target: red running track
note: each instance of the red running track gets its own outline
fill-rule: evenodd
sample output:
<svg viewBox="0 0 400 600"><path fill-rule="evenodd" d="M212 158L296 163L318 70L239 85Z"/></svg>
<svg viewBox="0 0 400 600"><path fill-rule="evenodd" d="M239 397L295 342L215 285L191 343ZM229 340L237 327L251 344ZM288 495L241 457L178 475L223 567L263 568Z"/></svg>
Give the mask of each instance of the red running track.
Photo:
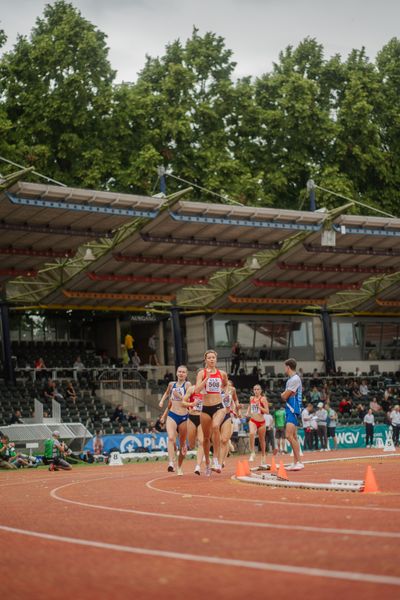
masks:
<svg viewBox="0 0 400 600"><path fill-rule="evenodd" d="M0 541L3 555L0 564L0 587L2 595L14 600L29 598L33 600L54 597L110 599L134 595L140 598L177 598L181 593L195 600L205 597L237 599L245 596L274 595L281 600L288 598L326 599L335 598L391 598L400 596L400 571L398 555L400 544L400 454L365 460L363 456L377 452L360 450L355 461L309 464L304 471L288 474L291 481L327 481L331 478L363 479L367 463L372 465L381 490L379 494L265 488L232 480L236 460L231 459L223 473L207 478L193 475L194 461L186 461L184 478L166 472L166 462L130 464L119 467L95 467L77 468L72 472L25 471L0 473L0 496L1 500ZM308 458L319 459L355 455L348 452L312 454Z"/></svg>

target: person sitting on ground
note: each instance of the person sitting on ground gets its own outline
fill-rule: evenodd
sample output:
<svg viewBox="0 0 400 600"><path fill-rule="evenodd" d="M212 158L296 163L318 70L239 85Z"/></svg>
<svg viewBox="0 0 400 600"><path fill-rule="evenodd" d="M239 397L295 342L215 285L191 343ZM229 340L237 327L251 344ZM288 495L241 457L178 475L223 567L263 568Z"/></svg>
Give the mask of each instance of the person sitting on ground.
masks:
<svg viewBox="0 0 400 600"><path fill-rule="evenodd" d="M369 408L374 412L372 413L376 413L381 411L381 407L378 403L376 397L373 397L369 405Z"/></svg>
<svg viewBox="0 0 400 600"><path fill-rule="evenodd" d="M82 361L80 356L77 356L74 363L73 364L73 368L79 370L84 370L85 368L85 366Z"/></svg>
<svg viewBox="0 0 400 600"><path fill-rule="evenodd" d="M71 400L75 405L77 398L77 394L73 386L73 385L72 381L69 381L67 386L66 391L67 400Z"/></svg>
<svg viewBox="0 0 400 600"><path fill-rule="evenodd" d="M14 442L8 442L8 448L7 452L9 459L9 463L13 465L18 468L25 468L23 467L32 468L37 468L39 464L32 456L32 458L28 455L17 452Z"/></svg>
<svg viewBox="0 0 400 600"><path fill-rule="evenodd" d="M10 425L19 424L23 424L21 409L16 409L10 419L9 424Z"/></svg>
<svg viewBox="0 0 400 600"><path fill-rule="evenodd" d="M70 464L65 460L65 454L67 450L66 445L62 442L60 442L60 433L57 429L53 433L51 438L45 440L44 447L44 451L43 462L45 465L49 465L49 471L67 470L71 470L72 468Z"/></svg>
<svg viewBox="0 0 400 600"><path fill-rule="evenodd" d="M5 434L1 434L0 441L0 468L9 469L16 469L16 466L10 462L9 449L8 451L9 439Z"/></svg>
<svg viewBox="0 0 400 600"><path fill-rule="evenodd" d="M117 405L111 418L112 423L113 422L121 423L127 420L124 413L122 404L118 404L120 405Z"/></svg>

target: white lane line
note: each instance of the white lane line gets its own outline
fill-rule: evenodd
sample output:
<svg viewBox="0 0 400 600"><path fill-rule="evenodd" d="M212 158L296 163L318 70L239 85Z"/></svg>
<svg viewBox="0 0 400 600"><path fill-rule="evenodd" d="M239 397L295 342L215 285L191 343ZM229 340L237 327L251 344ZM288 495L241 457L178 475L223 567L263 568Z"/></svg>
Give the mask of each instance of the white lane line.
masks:
<svg viewBox="0 0 400 600"><path fill-rule="evenodd" d="M0 525L0 530L11 533L57 542L111 551L171 559L175 560L209 564L221 566L246 568L264 571L271 571L289 574L344 580L353 582L391 585L400 587L400 577L367 573L354 572L288 565L235 559L212 556L205 556L153 549L115 544L79 538L74 538L4 526Z"/></svg>
<svg viewBox="0 0 400 600"><path fill-rule="evenodd" d="M400 508L390 508L370 506L356 506L347 504L343 505L318 503L300 502L294 500L290 502L289 501L269 500L244 498L209 495L201 494L197 494L190 492L190 493L193 498L213 499L224 501L228 501L250 503L259 503L269 505L279 505L295 509L298 507L323 508L334 509L357 510L363 511L390 512L396 513L400 512ZM156 492L174 495L182 497L187 492L177 492L175 491L162 489L154 486L154 482L170 479L167 475L153 479L146 483L146 486Z"/></svg>
<svg viewBox="0 0 400 600"><path fill-rule="evenodd" d="M273 529L290 531L292 532L297 531L321 534L351 535L355 536L381 538L396 539L400 539L400 533L391 531L391 532L361 530L330 528L297 525L279 524L272 522L262 522L242 521L234 519L199 517L176 514L145 511L133 509L116 507L89 503L76 500L67 499L57 494L61 490L81 482L76 482L63 485L54 489L50 492L50 496L55 499L69 504L102 510L131 514L155 518L169 519L192 522L212 524L217 525L249 527L264 529Z"/></svg>

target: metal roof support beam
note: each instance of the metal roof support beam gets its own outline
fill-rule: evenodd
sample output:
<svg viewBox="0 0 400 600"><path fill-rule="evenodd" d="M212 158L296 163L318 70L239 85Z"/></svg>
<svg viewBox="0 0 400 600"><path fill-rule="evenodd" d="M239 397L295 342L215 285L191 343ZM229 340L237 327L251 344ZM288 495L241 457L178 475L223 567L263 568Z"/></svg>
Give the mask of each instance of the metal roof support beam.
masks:
<svg viewBox="0 0 400 600"><path fill-rule="evenodd" d="M333 224L332 226L335 231L344 235L348 234L363 235L379 236L384 237L400 237L400 229L382 229L367 227L358 227L345 225L341 225Z"/></svg>
<svg viewBox="0 0 400 600"><path fill-rule="evenodd" d="M31 233L39 233L66 236L73 236L87 238L91 238L108 237L112 235L112 231L96 231L89 229L78 229L67 227L57 227L45 225L39 225L23 223L13 223L2 221L0 221L0 230L11 231L21 231Z"/></svg>
<svg viewBox="0 0 400 600"><path fill-rule="evenodd" d="M321 230L323 224L306 224L294 222L274 221L266 221L243 219L237 219L222 217L210 217L202 215L186 215L170 211L169 214L172 219L179 222L196 223L212 224L227 225L256 228L277 229L315 232Z"/></svg>
<svg viewBox="0 0 400 600"><path fill-rule="evenodd" d="M141 237L145 242L174 244L183 245L209 246L220 247L228 247L260 250L275 249L275 250L280 248L281 244L280 242L269 244L259 243L258 241L252 242L240 242L236 240L221 240L214 238L180 238L169 236L156 236L145 233L140 233Z"/></svg>
<svg viewBox="0 0 400 600"><path fill-rule="evenodd" d="M17 196L8 192L4 192L12 204L22 206L32 206L50 209L54 209L71 210L77 212L82 212L104 214L115 216L135 217L152 219L156 217L160 211L140 210L129 208L117 208L110 206L103 206L83 204L52 200L48 200L40 198L25 198Z"/></svg>

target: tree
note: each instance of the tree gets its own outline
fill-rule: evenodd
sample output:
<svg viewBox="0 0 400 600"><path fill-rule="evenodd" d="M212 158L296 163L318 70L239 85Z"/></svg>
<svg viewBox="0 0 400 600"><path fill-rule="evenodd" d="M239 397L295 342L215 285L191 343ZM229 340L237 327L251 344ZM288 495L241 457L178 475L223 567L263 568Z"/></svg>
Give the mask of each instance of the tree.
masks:
<svg viewBox="0 0 400 600"><path fill-rule="evenodd" d="M107 143L112 97L114 73L108 60L105 36L83 17L77 9L63 0L58 0L52 5L46 5L42 19L38 18L29 38L20 36L13 50L3 55L0 65L0 83L2 88L6 115L13 125L7 140L13 147L13 158L21 163L34 165L36 169L67 184L100 187L112 164L112 158L108 153Z"/></svg>

